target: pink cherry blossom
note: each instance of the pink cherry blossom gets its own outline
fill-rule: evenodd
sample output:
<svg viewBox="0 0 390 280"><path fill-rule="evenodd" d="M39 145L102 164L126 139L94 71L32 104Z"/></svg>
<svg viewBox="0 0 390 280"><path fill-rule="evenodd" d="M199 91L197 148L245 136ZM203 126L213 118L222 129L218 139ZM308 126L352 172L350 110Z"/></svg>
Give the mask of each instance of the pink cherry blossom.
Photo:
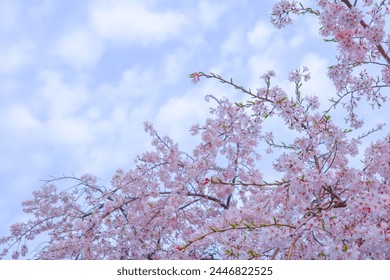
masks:
<svg viewBox="0 0 390 280"><path fill-rule="evenodd" d="M192 79L192 83L196 84L196 83L200 81L200 77L202 77L203 73L201 72L194 72L192 73L188 76Z"/></svg>
<svg viewBox="0 0 390 280"><path fill-rule="evenodd" d="M295 91L289 92L274 83L275 72L271 70L260 76L261 82L256 93L214 73L193 72L190 77L195 84L201 77L230 85L242 93L244 97L235 102L224 97L206 96L206 100L212 104L209 117L201 124L194 124L189 131L200 139L191 152L183 151L172 138L160 135L151 123L145 121L144 128L151 138L152 149L138 156L132 169L127 170L117 169L109 186L101 186L95 176L87 174L79 178L72 176L48 180L43 187L33 193L33 197L23 203L23 211L31 216L30 220L11 225L9 236L0 238L1 258L26 258L30 252L38 259L291 259L390 259L390 136L375 139L366 149L360 166L355 165L351 159L363 148L362 139L384 128L382 124L358 136L351 136L349 132L360 129L363 123L356 109L364 98L373 105L370 109L378 110L387 99L390 82L389 36L384 27L390 9L388 1L372 1L324 0L314 1L312 9L295 1L282 0L276 3L272 12L271 21L278 29L292 23L293 15L316 16L322 27L319 33L331 44L335 44L338 52L335 64L329 68L328 76L334 82L334 96L325 88L323 94L331 98L326 111L321 110L318 96L302 96L300 90L311 77L306 67L290 72L289 81L295 84ZM39 248L29 248L29 242L40 236L48 239ZM281 126L269 132L266 128L275 118L282 121ZM345 113L346 123L337 123L332 116L340 112ZM276 136L279 129L287 130L290 135L283 140ZM60 188L60 180L66 180L70 188Z"/></svg>

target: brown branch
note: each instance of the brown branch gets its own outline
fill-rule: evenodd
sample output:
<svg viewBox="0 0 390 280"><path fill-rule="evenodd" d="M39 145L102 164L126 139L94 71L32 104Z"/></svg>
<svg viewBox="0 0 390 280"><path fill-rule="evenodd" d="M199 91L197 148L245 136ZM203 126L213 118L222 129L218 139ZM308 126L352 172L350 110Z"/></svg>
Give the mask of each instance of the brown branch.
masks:
<svg viewBox="0 0 390 280"><path fill-rule="evenodd" d="M188 193L188 196L199 197L207 199L217 203L222 207L225 209L228 209L228 206L222 202L222 201L217 198L207 195L196 193Z"/></svg>
<svg viewBox="0 0 390 280"><path fill-rule="evenodd" d="M215 197L203 194L197 193L188 192L187 195L193 197L199 197L204 198L208 200L210 200L217 203L222 207L225 209L228 209L228 205L224 204L221 200ZM159 192L160 195L170 195L173 193L169 191L165 191L167 192ZM180 208L178 209L182 210L182 207L186 207L195 202L191 202L190 204L187 204L183 206Z"/></svg>
<svg viewBox="0 0 390 280"><path fill-rule="evenodd" d="M237 182L225 182L218 178L217 177L217 181L210 180L212 184L217 184L229 186L242 186L244 187L253 186L261 188L268 187L279 187L284 185L288 185L289 183L288 181L284 181L278 182L280 181L276 181L273 183L268 183L264 181L263 182L265 183L254 183L256 182L247 183L239 181Z"/></svg>
<svg viewBox="0 0 390 280"><path fill-rule="evenodd" d="M248 224L244 224L244 226L232 226L228 228L219 229L215 227L210 226L211 231L204 234L200 236L195 239L189 241L188 240L186 245L182 247L181 246L181 250L185 250L191 245L194 243L203 239L210 235L217 233L221 233L233 230L247 230L251 231L257 229L265 227L276 227L280 228L281 227L290 227L288 228L296 229L296 227L288 224L280 224L276 223L274 224L262 224L258 225Z"/></svg>

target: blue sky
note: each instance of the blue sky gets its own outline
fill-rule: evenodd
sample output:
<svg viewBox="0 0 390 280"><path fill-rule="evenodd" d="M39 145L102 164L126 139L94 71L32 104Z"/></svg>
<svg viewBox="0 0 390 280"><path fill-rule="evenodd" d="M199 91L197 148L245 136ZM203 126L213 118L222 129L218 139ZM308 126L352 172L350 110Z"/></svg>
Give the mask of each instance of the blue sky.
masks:
<svg viewBox="0 0 390 280"><path fill-rule="evenodd" d="M290 70L305 65L310 68L312 79L305 88L309 93L319 95L321 101L325 101L334 94L333 86L326 76L326 67L334 63L335 47L325 43L317 33L319 27L315 16L299 17L294 25L279 31L270 24L269 17L274 1L224 0L193 1L153 0L143 1L121 0L112 1L0 0L0 139L0 175L2 179L0 190L0 236L7 234L9 224L26 218L22 212L20 202L31 197L31 192L42 184L39 180L64 175L91 173L101 178L101 184L108 184L116 168L131 169L135 156L149 148L149 136L143 132L143 121L151 121L162 134L166 134L177 140L186 150L190 150L195 141L188 131L191 125L206 118L210 104L205 103L204 96L210 94L242 99L242 95L215 81L203 81L196 85L191 84L187 75L194 71L213 72L220 74L254 90L261 85L258 76L271 69L277 72L276 81L287 90L293 87L286 81ZM386 116L369 112L368 126L384 120Z"/></svg>

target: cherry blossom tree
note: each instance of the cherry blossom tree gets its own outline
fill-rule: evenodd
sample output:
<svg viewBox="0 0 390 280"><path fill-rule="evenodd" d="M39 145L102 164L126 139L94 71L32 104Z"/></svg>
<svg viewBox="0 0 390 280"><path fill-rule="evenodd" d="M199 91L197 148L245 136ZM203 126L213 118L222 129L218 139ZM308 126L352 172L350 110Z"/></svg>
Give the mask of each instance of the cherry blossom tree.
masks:
<svg viewBox="0 0 390 280"><path fill-rule="evenodd" d="M390 36L385 33L386 19L390 12L390 1L317 0L310 9L299 2L283 0L275 3L270 21L279 29L293 22L291 16L305 14L317 17L321 25L320 33L329 44L337 44L337 63L329 68L328 74L335 87L335 94L325 112L320 110L318 97L302 95L301 89L311 75L306 67L291 72L288 80L295 85L295 92L288 93L273 83L274 71L269 71L261 76L261 87L254 92L216 74L197 72L190 75L194 83L204 79L212 79L230 85L247 97L245 102L234 102L226 98L206 97L213 105L208 119L202 124L196 124L191 127L191 134L200 136L200 142L191 153L185 153L173 139L160 135L150 123L145 122L145 131L151 135L153 150L138 156L134 168L127 171L119 169L112 178L111 186L101 186L96 178L90 175L55 178L33 193L33 198L23 203L24 211L33 215L32 220L12 225L10 235L0 239L3 249L2 258L10 254L16 259L30 254L39 259L390 259L390 136L378 139L367 148L364 154L363 167L359 168L350 163L350 159L358 154L362 138L381 129L383 124L354 138L350 132L362 128L363 122L356 109L365 99L376 110L386 101L390 84ZM272 132L264 129L265 122L280 117L292 136L287 139L277 139ZM268 180L260 169L261 164L271 165L265 160L266 154L278 155L271 167L280 175L277 179ZM41 234L48 240L29 253L28 243ZM337 109L345 112L345 123L335 123L331 114ZM66 178L74 182L67 190L61 190L55 185Z"/></svg>

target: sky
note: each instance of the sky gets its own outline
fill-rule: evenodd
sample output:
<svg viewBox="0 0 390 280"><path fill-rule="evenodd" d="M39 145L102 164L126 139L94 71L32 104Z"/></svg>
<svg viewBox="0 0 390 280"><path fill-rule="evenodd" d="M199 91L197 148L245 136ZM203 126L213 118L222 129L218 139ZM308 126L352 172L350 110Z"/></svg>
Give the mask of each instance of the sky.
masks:
<svg viewBox="0 0 390 280"><path fill-rule="evenodd" d="M290 71L304 65L309 67L312 78L304 88L308 93L318 95L322 103L334 95L334 88L326 75L326 69L335 62L335 47L330 43L325 43L318 34L319 26L316 16L299 17L293 26L278 30L269 23L273 0L256 1L242 0L191 0L183 1L165 0L157 1L117 0L113 1L45 0L0 0L0 156L0 174L2 181L0 188L0 236L6 235L10 224L28 219L21 210L21 202L32 197L31 193L43 184L42 180L68 175L80 176L89 173L99 177L101 184L108 184L116 168L129 169L133 167L135 156L150 149L150 138L143 130L144 121L152 122L161 135L168 135L177 141L185 150L190 151L197 141L188 133L192 123L200 123L206 119L211 105L204 101L205 95L225 96L235 101L246 98L242 94L216 81L206 80L193 85L187 75L195 71L214 72L254 90L262 85L259 76L272 68L277 74L275 83L292 92L292 85L286 80ZM368 127L389 118L382 113L366 112Z"/></svg>

